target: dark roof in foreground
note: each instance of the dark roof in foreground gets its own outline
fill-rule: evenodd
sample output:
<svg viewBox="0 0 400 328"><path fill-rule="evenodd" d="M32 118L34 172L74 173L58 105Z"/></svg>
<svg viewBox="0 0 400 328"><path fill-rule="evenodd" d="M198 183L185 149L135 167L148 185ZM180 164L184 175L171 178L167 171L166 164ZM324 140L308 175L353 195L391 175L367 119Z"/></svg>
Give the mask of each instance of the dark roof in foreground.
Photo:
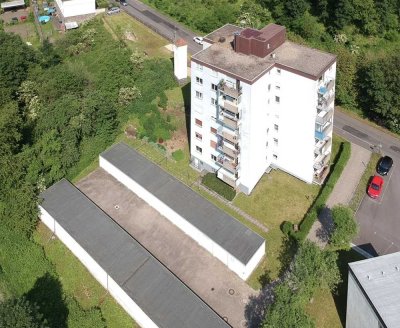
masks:
<svg viewBox="0 0 400 328"><path fill-rule="evenodd" d="M264 242L263 238L245 226L234 218L230 216L202 197L187 186L144 157L135 150L124 143L119 143L102 153L101 156L112 164L184 218L199 230L227 251L243 264L247 264L254 254Z"/></svg>
<svg viewBox="0 0 400 328"><path fill-rule="evenodd" d="M160 328L207 328L230 327L224 320L156 259L142 246L73 185L64 178L41 194L44 200L41 205L72 237L119 285L134 301Z"/></svg>
<svg viewBox="0 0 400 328"><path fill-rule="evenodd" d="M275 58L268 56L262 58L251 55L247 55L235 52L233 46L234 33L239 33L243 31L243 28L231 24L227 24L222 27L205 36L204 40L213 44L209 47L200 51L192 56L192 60L196 62L201 63L224 73L235 77L248 83L253 83L267 72L274 66L278 66L316 80L328 68L336 61L336 56L332 54L288 41L285 42L274 50ZM219 41L222 36L225 42Z"/></svg>
<svg viewBox="0 0 400 328"><path fill-rule="evenodd" d="M400 299L400 252L390 254L355 262L349 264L350 269L370 301L373 305L387 327L392 328L399 327L400 319L400 313L399 309Z"/></svg>

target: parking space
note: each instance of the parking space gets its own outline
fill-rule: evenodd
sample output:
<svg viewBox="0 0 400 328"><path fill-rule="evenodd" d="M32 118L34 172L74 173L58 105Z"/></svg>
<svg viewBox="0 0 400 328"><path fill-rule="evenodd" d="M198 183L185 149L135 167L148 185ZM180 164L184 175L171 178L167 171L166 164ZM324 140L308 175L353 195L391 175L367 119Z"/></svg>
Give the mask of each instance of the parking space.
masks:
<svg viewBox="0 0 400 328"><path fill-rule="evenodd" d="M365 195L356 214L357 221L359 222L360 228L359 237L353 242L372 255L382 255L400 251L400 201L399 197L400 193L400 174L399 165L395 163L388 175L384 177L384 184L381 196L377 199L373 199Z"/></svg>
<svg viewBox="0 0 400 328"><path fill-rule="evenodd" d="M227 319L233 327L247 327L245 319L245 307L250 297L258 294L236 275L184 233L136 195L125 187L102 169L98 169L75 185L136 239L197 294L221 316Z"/></svg>

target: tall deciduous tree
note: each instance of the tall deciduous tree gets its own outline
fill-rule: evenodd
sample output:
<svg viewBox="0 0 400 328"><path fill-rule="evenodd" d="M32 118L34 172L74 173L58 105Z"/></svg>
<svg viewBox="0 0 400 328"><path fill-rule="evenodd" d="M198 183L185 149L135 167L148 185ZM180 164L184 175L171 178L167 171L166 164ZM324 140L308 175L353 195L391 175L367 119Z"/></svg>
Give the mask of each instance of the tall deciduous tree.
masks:
<svg viewBox="0 0 400 328"><path fill-rule="evenodd" d="M24 298L18 299L13 299L2 302L0 302L0 327L5 328L46 328L47 326L45 320L43 320L42 315L39 313L38 308L35 304L32 304Z"/></svg>

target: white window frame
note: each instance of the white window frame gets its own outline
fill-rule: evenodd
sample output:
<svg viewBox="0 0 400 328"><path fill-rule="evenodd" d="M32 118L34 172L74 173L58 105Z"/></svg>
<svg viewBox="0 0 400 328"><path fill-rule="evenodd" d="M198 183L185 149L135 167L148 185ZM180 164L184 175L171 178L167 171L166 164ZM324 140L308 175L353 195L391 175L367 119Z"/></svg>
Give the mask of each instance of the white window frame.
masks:
<svg viewBox="0 0 400 328"><path fill-rule="evenodd" d="M195 93L195 97L200 100L203 100L203 93L199 91L196 90Z"/></svg>
<svg viewBox="0 0 400 328"><path fill-rule="evenodd" d="M201 85L202 87L203 83L203 79L197 76L196 77L196 84Z"/></svg>
<svg viewBox="0 0 400 328"><path fill-rule="evenodd" d="M195 132L195 137L197 140L202 141L202 134L198 132Z"/></svg>
<svg viewBox="0 0 400 328"><path fill-rule="evenodd" d="M280 104L280 97L279 96L275 96L275 103Z"/></svg>
<svg viewBox="0 0 400 328"><path fill-rule="evenodd" d="M201 147L196 145L196 151L201 154L202 154L202 148Z"/></svg>

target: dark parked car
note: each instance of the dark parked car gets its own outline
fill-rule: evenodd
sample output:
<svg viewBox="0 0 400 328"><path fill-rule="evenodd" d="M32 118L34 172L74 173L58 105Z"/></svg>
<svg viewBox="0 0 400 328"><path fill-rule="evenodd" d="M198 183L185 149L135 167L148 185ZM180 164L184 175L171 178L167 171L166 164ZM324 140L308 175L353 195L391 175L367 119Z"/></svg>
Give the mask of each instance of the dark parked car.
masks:
<svg viewBox="0 0 400 328"><path fill-rule="evenodd" d="M377 173L383 176L388 174L388 173L393 165L393 160L392 158L388 156L383 156L379 161L377 167Z"/></svg>
<svg viewBox="0 0 400 328"><path fill-rule="evenodd" d="M382 178L382 177L375 175L372 179L369 185L367 193L372 198L378 198L381 194L384 182Z"/></svg>
<svg viewBox="0 0 400 328"><path fill-rule="evenodd" d="M120 0L120 4L123 6L127 6L127 4L126 0Z"/></svg>

